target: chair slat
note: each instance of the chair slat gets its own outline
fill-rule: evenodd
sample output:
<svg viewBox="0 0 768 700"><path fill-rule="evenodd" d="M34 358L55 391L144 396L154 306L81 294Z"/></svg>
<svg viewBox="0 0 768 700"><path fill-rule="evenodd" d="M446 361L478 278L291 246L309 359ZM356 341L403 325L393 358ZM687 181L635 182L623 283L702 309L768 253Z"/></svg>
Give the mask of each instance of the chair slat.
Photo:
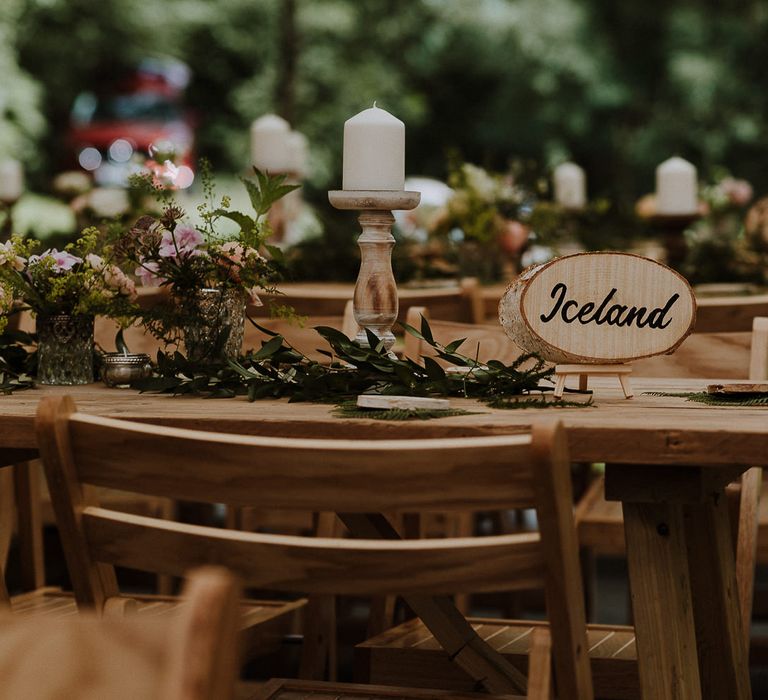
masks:
<svg viewBox="0 0 768 700"><path fill-rule="evenodd" d="M77 457L75 465L82 482L111 488L196 501L268 508L289 508L314 511L373 512L439 510L474 510L533 506L534 502L530 464L530 436L504 436L481 438L371 441L362 455L359 442L340 440L292 440L264 437L246 437L143 425L74 413L70 422L70 442ZM187 458L193 451L196 459Z"/></svg>
<svg viewBox="0 0 768 700"><path fill-rule="evenodd" d="M755 295L743 297L718 297L697 299L696 333L725 332L748 332L752 330L753 318L757 316L768 316L768 295Z"/></svg>
<svg viewBox="0 0 768 700"><path fill-rule="evenodd" d="M247 533L190 525L95 508L86 508L83 514L83 527L94 557L99 561L142 570L176 575L193 565L214 562L238 573L251 585L277 590L369 595L397 592L404 593L511 590L541 587L544 573L538 534L507 535L495 537L431 540L342 540Z"/></svg>
<svg viewBox="0 0 768 700"><path fill-rule="evenodd" d="M246 533L184 524L87 507L83 513L83 527L93 555L100 562L175 575L196 564L214 562L238 573L249 585L279 590L345 594L374 595L396 591L402 593L512 590L536 588L543 585L544 570L538 534L523 534L481 538L397 541L389 540L341 540Z"/></svg>

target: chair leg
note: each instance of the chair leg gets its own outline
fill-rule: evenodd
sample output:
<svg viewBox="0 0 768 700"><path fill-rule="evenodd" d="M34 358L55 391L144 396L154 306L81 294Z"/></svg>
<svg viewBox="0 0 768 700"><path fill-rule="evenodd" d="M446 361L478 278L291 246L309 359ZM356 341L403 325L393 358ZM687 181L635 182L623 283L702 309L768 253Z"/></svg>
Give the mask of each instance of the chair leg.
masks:
<svg viewBox="0 0 768 700"><path fill-rule="evenodd" d="M157 591L159 595L172 595L174 591L174 577L164 574L158 574L156 582ZM168 520L177 520L177 515L174 501L169 499L163 501L159 508L158 517Z"/></svg>
<svg viewBox="0 0 768 700"><path fill-rule="evenodd" d="M336 600L334 596L317 596L310 599L305 616L304 640L300 670L301 678L319 680L326 678L334 682L337 678L337 629ZM334 512L313 513L314 532L317 537L340 538L343 534L343 525Z"/></svg>
<svg viewBox="0 0 768 700"><path fill-rule="evenodd" d="M473 512L461 512L456 514L455 533L455 537L472 537L473 534L474 516ZM466 617L469 613L471 602L470 594L456 594L454 600L456 607Z"/></svg>
<svg viewBox="0 0 768 700"><path fill-rule="evenodd" d="M594 622L596 614L596 587L597 583L596 568L596 558L592 549L587 547L580 548L580 555L584 594L585 598L585 611L588 622Z"/></svg>
<svg viewBox="0 0 768 700"><path fill-rule="evenodd" d="M539 628L533 631L529 656L528 688L526 697L530 700L552 700L552 673L551 640L548 628Z"/></svg>
<svg viewBox="0 0 768 700"><path fill-rule="evenodd" d="M13 493L13 467L0 468L0 569L5 569L13 532L14 500Z"/></svg>
<svg viewBox="0 0 768 700"><path fill-rule="evenodd" d="M336 681L337 653L336 626L336 602L334 596L315 596L310 598L305 609L303 641L299 677L306 680L325 680L327 675L327 680Z"/></svg>

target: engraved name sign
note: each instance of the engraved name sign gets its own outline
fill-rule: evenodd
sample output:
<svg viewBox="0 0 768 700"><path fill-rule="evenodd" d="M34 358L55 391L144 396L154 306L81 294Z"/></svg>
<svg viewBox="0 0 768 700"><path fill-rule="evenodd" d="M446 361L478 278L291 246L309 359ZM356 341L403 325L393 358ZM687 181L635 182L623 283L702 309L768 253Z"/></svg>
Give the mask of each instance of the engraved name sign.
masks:
<svg viewBox="0 0 768 700"><path fill-rule="evenodd" d="M537 353L547 360L560 363L621 363L673 351L693 329L696 312L695 297L687 281L679 273L656 261L629 253L599 252L566 256L526 270L507 289L499 304L499 317L507 335L523 350Z"/></svg>

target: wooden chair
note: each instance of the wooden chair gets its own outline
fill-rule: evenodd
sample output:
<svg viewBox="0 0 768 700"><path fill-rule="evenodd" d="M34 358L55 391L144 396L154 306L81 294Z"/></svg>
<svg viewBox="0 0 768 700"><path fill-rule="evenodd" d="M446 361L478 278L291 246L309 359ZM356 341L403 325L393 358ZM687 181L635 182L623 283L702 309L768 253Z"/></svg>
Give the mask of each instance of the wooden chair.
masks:
<svg viewBox="0 0 768 700"><path fill-rule="evenodd" d="M113 565L177 575L187 568L212 561L232 569L251 586L313 594L377 595L399 591L444 643L454 660L490 692L513 692L526 682L521 673L487 648L443 595L457 591L546 586L555 672L563 698L592 698L566 447L562 430L550 424L536 428L533 437L523 436L406 441L295 440L208 433L137 424L79 414L69 398L48 397L40 403L37 421L38 438L77 599L80 605L101 607L119 595L114 579ZM83 486L96 485L198 501L337 512L356 535L387 540L342 540L266 535L186 525L110 511L84 499ZM384 517L365 514L403 511L501 508L510 506L538 508L542 533L473 539L388 541L397 536ZM529 671L539 673L528 686L549 698L546 646L538 644Z"/></svg>
<svg viewBox="0 0 768 700"><path fill-rule="evenodd" d="M768 318L753 318L752 333L696 333L689 337L674 355L636 362L639 373L645 373L649 376L660 376L657 366L664 366L668 376L707 376L726 379L768 380ZM752 607L755 563L768 564L768 509L764 498L762 508L758 509L761 492L768 498L768 493L761 486L761 469L755 467L744 474L739 484L729 485L727 492L733 503L732 507L740 604L745 635L748 641ZM591 559L596 556L623 556L625 548L621 503L606 501L604 495L604 480L600 478L595 480L577 506L576 514L580 544L585 552L584 561L585 568L589 568ZM723 307L719 305L715 307L720 314Z"/></svg>
<svg viewBox="0 0 768 700"><path fill-rule="evenodd" d="M385 686L375 686L360 684L343 684L273 679L250 700L448 700L488 700L490 696L486 694L470 693L457 693L453 691L445 691ZM497 700L514 700L522 697L504 694L491 696Z"/></svg>
<svg viewBox="0 0 768 700"><path fill-rule="evenodd" d="M21 615L0 611L0 700L19 700L24 697L42 700L101 698L116 700L156 697L168 700L225 700L233 697L237 668L237 629L239 622L239 587L230 573L222 569L208 567L191 572L176 615L164 617L125 614L120 609L107 616L88 614L61 617Z"/></svg>
<svg viewBox="0 0 768 700"><path fill-rule="evenodd" d="M482 323L470 324L439 320L433 320L433 315L430 307L422 306L413 306L408 311L405 323L419 330L422 316L428 321L435 340L444 345L461 338L466 339L457 351L462 354L477 359L481 362L494 359L510 364L523 353L505 333L502 327L497 323ZM420 363L423 355L434 356L433 352L426 342L406 332L404 338L404 356ZM446 364L442 360L438 360L441 364Z"/></svg>

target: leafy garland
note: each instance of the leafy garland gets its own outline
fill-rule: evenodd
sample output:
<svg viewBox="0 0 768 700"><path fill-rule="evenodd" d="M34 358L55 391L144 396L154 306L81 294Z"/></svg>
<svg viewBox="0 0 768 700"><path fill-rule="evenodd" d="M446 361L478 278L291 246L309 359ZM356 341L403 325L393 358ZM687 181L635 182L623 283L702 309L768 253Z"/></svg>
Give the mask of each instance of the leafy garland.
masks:
<svg viewBox="0 0 768 700"><path fill-rule="evenodd" d="M344 401L333 410L333 415L342 418L357 418L399 421L422 420L465 415L471 415L473 412L462 409L435 409L413 408L402 408L380 409L359 407L355 401Z"/></svg>
<svg viewBox="0 0 768 700"><path fill-rule="evenodd" d="M645 392L645 395L657 397L670 397L685 398L686 400L713 406L740 406L744 407L757 406L768 406L768 394L755 395L731 394L712 394L705 391L701 392L674 393L660 392Z"/></svg>
<svg viewBox="0 0 768 700"><path fill-rule="evenodd" d="M36 352L30 352L28 348L36 343L33 336L22 331L6 329L0 336L0 393L7 395L19 390L31 389L35 386L32 376L35 372L37 361Z"/></svg>
<svg viewBox="0 0 768 700"><path fill-rule="evenodd" d="M376 336L368 331L369 347L365 347L332 327L316 327L317 332L330 345L330 351L320 350L331 362L324 364L311 360L288 343L282 336L249 321L269 338L258 351L251 351L237 361L218 365L192 363L179 352L172 354L158 353L156 374L132 385L141 391L177 395L198 395L210 398L225 398L244 395L250 400L287 397L291 402L305 401L343 404L364 393L419 396L451 396L477 399L491 405L505 408L565 405L578 406L591 405L591 401L583 403L553 401L531 396L532 392L551 392L552 387L539 385L542 380L550 380L553 369L546 367L543 359L531 354L521 356L509 366L494 360L484 363L458 352L465 339L460 339L444 345L436 341L426 320L422 319L420 331L404 323L405 330L425 342L434 352L435 357L424 356L424 366L410 359L399 359L389 354ZM447 373L434 357L468 369L462 374ZM512 397L530 397L518 404Z"/></svg>

